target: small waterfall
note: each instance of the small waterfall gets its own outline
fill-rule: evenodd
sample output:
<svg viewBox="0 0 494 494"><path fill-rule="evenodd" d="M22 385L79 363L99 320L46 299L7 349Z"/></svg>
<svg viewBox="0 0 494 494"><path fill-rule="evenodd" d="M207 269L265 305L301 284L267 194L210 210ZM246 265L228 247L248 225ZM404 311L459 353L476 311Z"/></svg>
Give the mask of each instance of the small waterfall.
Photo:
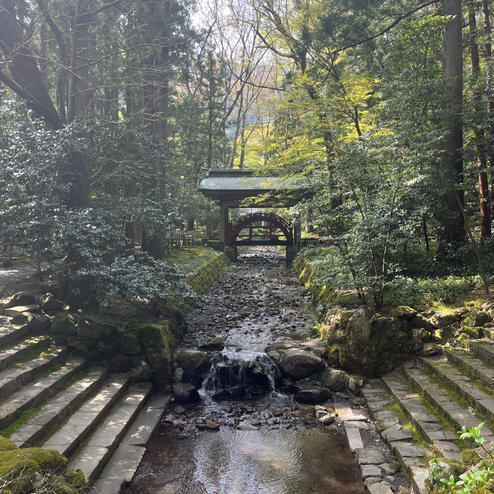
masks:
<svg viewBox="0 0 494 494"><path fill-rule="evenodd" d="M226 350L214 356L209 373L202 385L202 392L216 400L229 399L245 399L275 391L277 382L281 376L279 369L269 356L264 353L241 351L234 351Z"/></svg>

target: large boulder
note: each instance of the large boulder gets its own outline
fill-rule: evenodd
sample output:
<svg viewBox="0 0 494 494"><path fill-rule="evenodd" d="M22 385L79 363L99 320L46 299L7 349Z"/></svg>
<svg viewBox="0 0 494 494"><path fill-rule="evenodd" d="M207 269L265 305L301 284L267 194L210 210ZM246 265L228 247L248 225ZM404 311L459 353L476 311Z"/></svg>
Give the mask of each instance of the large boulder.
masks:
<svg viewBox="0 0 494 494"><path fill-rule="evenodd" d="M175 354L175 361L178 367L182 368L183 370L182 380L200 386L210 367L211 363L211 357L205 352L200 350L189 348L181 348Z"/></svg>
<svg viewBox="0 0 494 494"><path fill-rule="evenodd" d="M278 365L284 374L298 379L306 377L323 369L324 365L324 361L319 357L310 351L297 348L290 348L288 349L279 351L273 350L269 351L268 354Z"/></svg>
<svg viewBox="0 0 494 494"><path fill-rule="evenodd" d="M51 332L57 335L64 336L72 336L76 335L77 331L77 324L75 318L70 314L66 312L58 312L54 317L51 324Z"/></svg>
<svg viewBox="0 0 494 494"><path fill-rule="evenodd" d="M5 306L7 308L19 306L28 306L36 304L35 296L33 293L26 291L21 291L12 295L8 300Z"/></svg>
<svg viewBox="0 0 494 494"><path fill-rule="evenodd" d="M412 358L418 354L423 346L422 342L412 329L407 320L375 314L367 307L359 307L348 321L344 337L338 341L340 365L343 369L370 377L377 377L399 366L402 362Z"/></svg>
<svg viewBox="0 0 494 494"><path fill-rule="evenodd" d="M344 391L348 389L349 385L350 376L344 371L340 369L336 369L329 367L324 369L319 378L319 382L326 387L335 392L340 391Z"/></svg>
<svg viewBox="0 0 494 494"><path fill-rule="evenodd" d="M62 311L64 306L63 302L55 298L52 293L49 292L44 294L40 298L40 306L43 311L49 314L53 314Z"/></svg>
<svg viewBox="0 0 494 494"><path fill-rule="evenodd" d="M296 401L303 403L316 404L324 402L328 400L331 396L331 392L326 388L320 385L315 382L304 382L297 385L297 390L295 396Z"/></svg>
<svg viewBox="0 0 494 494"><path fill-rule="evenodd" d="M160 324L142 323L135 326L138 331L142 347L146 356L148 362L153 372L152 379L153 383L160 386L165 386L171 384L173 355L175 344L175 338L170 329L168 324Z"/></svg>
<svg viewBox="0 0 494 494"><path fill-rule="evenodd" d="M184 383L176 383L172 385L173 393L176 401L184 403L189 403L199 401L200 397L197 388L193 385L189 383Z"/></svg>
<svg viewBox="0 0 494 494"><path fill-rule="evenodd" d="M85 313L81 317L78 325L77 334L82 337L99 340L108 338L116 332L119 324L119 320L113 319L98 315Z"/></svg>
<svg viewBox="0 0 494 494"><path fill-rule="evenodd" d="M135 329L130 329L120 333L122 334L120 336L119 346L120 352L125 355L137 355L142 352L142 348L139 336L139 332Z"/></svg>

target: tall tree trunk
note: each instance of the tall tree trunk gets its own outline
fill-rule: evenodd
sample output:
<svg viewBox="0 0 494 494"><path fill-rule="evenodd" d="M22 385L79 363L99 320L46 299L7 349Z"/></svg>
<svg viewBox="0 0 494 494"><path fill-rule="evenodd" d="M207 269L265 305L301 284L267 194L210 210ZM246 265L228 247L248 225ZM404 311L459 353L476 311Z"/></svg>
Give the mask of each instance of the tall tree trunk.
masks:
<svg viewBox="0 0 494 494"><path fill-rule="evenodd" d="M492 74L492 36L490 18L490 14L488 0L483 0L482 5L483 6L485 39L484 48L486 60L488 79L488 121L489 125L487 126L488 136L487 144L488 154L488 165L490 166L491 174L491 217L494 217L494 93Z"/></svg>
<svg viewBox="0 0 494 494"><path fill-rule="evenodd" d="M83 119L89 106L89 18L90 0L78 0L76 6L76 10L72 19L72 35L71 58L71 72L69 82L69 97L68 120L71 121L77 117Z"/></svg>
<svg viewBox="0 0 494 494"><path fill-rule="evenodd" d="M459 189L463 182L463 162L462 153L463 139L461 115L462 111L463 66L462 55L462 29L461 0L443 0L443 14L451 17L450 22L445 26L443 53L443 73L445 98L444 109L444 120L443 125L445 134L441 159L441 173L445 189L442 195L441 213L442 233L438 253L439 258L443 256L448 248L455 248L465 240L465 230L463 218L456 197L457 191L462 206L464 201L463 190Z"/></svg>
<svg viewBox="0 0 494 494"><path fill-rule="evenodd" d="M479 85L480 69L479 53L477 41L477 31L476 18L474 6L471 0L468 6L470 47L473 79L474 87L474 107L475 113L474 122L474 126L477 154L477 164L479 171L479 192L481 223L481 232L482 238L490 238L491 234L491 218L489 202L489 193L487 171L487 158L485 146L485 137L481 122L482 104L482 97L481 90Z"/></svg>

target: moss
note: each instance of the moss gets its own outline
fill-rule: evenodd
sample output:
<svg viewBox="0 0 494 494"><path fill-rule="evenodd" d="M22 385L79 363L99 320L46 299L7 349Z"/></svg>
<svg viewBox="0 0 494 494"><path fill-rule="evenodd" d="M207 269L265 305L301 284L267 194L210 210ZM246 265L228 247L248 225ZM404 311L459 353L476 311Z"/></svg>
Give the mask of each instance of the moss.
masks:
<svg viewBox="0 0 494 494"><path fill-rule="evenodd" d="M85 486L86 482L86 480L83 472L79 469L75 471L70 469L68 469L64 476L65 480L71 485L77 488L81 488Z"/></svg>
<svg viewBox="0 0 494 494"><path fill-rule="evenodd" d="M10 487L13 493L18 494L29 492L32 487L32 483L35 478L35 473L63 471L66 468L67 460L55 450L47 450L40 448L27 448L21 449L17 448L6 451L0 451L0 478L15 479L15 483Z"/></svg>
<svg viewBox="0 0 494 494"><path fill-rule="evenodd" d="M4 451L16 449L17 447L14 443L7 438L2 436L0 436L0 451Z"/></svg>
<svg viewBox="0 0 494 494"><path fill-rule="evenodd" d="M467 448L462 450L461 455L463 463L467 465L474 465L478 463L481 459L477 453L475 449L469 448Z"/></svg>
<svg viewBox="0 0 494 494"><path fill-rule="evenodd" d="M187 281L195 292L199 294L205 293L209 287L222 273L227 266L230 265L230 261L224 253L215 252L215 256L206 262L187 276Z"/></svg>
<svg viewBox="0 0 494 494"><path fill-rule="evenodd" d="M36 407L23 411L17 419L13 422L6 428L1 431L0 432L1 435L8 438L30 420L33 416L37 414L41 407Z"/></svg>
<svg viewBox="0 0 494 494"><path fill-rule="evenodd" d="M145 355L153 371L153 375L152 379L155 384L161 385L170 383L172 371L173 354L176 344L176 340L170 328L168 323L162 324L157 324L143 323L136 326Z"/></svg>
<svg viewBox="0 0 494 494"><path fill-rule="evenodd" d="M393 400L393 401L384 407L384 410L390 411L398 418L399 422L403 429L408 431L412 434L412 439L417 443L429 448L429 445L423 438L419 432L416 428L408 418L400 406L397 402Z"/></svg>

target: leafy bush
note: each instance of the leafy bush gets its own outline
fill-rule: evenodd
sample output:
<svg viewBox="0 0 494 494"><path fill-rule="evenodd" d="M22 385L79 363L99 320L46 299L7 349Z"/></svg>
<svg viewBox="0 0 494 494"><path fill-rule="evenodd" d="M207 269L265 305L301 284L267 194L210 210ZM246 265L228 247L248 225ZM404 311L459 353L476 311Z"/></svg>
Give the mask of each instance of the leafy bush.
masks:
<svg viewBox="0 0 494 494"><path fill-rule="evenodd" d="M467 429L464 425L459 433L459 439L472 439L477 446L483 449L485 458L472 468L470 468L456 478L453 474L448 474L448 469L446 464L439 458L433 459L431 463L431 474L429 479L434 487L433 492L437 494L486 494L493 491L494 487L494 448L484 448L485 439L479 434L484 422L475 427Z"/></svg>
<svg viewBox="0 0 494 494"><path fill-rule="evenodd" d="M64 268L72 296L79 296L88 303L105 306L107 292L117 293L130 301L150 304L156 311L170 297L180 297L191 301L195 296L185 281L185 275L174 265L168 262L154 259L146 253L135 251L132 243L124 233L124 221L118 211L90 208L68 212L60 225L58 233L58 241L63 251L67 253L67 259Z"/></svg>

